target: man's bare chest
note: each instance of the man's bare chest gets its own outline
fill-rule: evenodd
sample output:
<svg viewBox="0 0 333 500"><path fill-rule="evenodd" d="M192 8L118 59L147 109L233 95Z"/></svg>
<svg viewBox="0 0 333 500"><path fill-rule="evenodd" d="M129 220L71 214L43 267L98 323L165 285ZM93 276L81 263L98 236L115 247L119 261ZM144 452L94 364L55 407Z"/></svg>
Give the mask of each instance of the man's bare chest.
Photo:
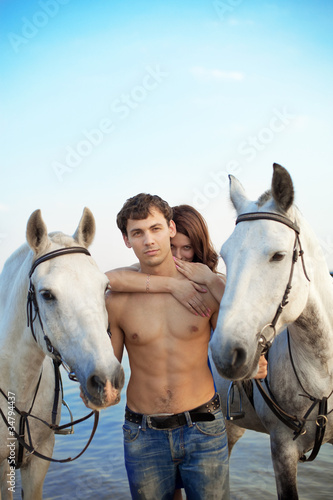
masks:
<svg viewBox="0 0 333 500"><path fill-rule="evenodd" d="M136 294L132 293L129 297L126 305L128 313L125 310L120 325L125 335L126 341L139 345L143 345L155 341L167 341L172 338L182 340L192 339L206 335L210 330L209 318L197 316L188 310L169 294Z"/></svg>

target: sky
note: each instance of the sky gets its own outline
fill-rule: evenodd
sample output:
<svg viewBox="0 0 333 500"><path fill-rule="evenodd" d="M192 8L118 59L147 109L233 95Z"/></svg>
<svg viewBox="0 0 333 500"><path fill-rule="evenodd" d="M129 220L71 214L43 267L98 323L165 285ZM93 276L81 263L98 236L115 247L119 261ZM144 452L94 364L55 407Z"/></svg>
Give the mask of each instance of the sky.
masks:
<svg viewBox="0 0 333 500"><path fill-rule="evenodd" d="M233 230L235 214L229 201L228 174L236 175L252 200L270 187L273 162L286 166L294 181L297 204L317 234L329 266L333 270L332 178L333 174L332 144L333 130L333 3L324 1L194 0L168 1L0 0L0 124L1 128L0 243L0 268L13 251L24 242L27 219L39 207L49 231L60 230L68 234L74 233L85 205L91 209L96 219L97 233L90 251L102 271L130 264L136 260L131 250L126 248L114 221L125 200L140 192L158 194L172 205L187 203L196 207L206 219L217 252Z"/></svg>

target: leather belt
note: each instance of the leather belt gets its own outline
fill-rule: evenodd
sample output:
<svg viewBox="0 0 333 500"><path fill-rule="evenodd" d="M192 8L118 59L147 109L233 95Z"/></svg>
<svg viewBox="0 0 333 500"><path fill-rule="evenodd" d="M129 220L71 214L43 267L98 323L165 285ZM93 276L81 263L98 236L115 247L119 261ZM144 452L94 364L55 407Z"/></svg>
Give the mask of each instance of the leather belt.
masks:
<svg viewBox="0 0 333 500"><path fill-rule="evenodd" d="M159 429L167 429L179 427L187 424L186 412L168 415L146 415L132 411L126 406L125 413L125 419L131 422L141 425L145 415L147 424L148 427ZM207 421L212 421L216 419L212 412L220 408L220 400L219 396L216 392L212 399L206 403L193 409L188 412L192 422Z"/></svg>

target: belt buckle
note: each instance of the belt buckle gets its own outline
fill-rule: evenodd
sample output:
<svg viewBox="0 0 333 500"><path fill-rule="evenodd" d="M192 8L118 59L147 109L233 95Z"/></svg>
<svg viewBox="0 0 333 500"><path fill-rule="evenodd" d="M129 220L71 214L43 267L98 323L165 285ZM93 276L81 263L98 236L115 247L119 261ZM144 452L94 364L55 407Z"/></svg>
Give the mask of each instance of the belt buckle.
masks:
<svg viewBox="0 0 333 500"><path fill-rule="evenodd" d="M158 430L165 429L169 427L170 426L165 426L165 422L167 419L176 417L176 415L174 414L164 413L166 414L157 414L147 415L146 418L147 426L153 429Z"/></svg>
<svg viewBox="0 0 333 500"><path fill-rule="evenodd" d="M146 422L148 427L152 429L159 430L160 428L158 424L158 419L155 418L158 416L152 415L147 415L146 418ZM155 423L154 421L155 419ZM161 421L162 423L162 420Z"/></svg>

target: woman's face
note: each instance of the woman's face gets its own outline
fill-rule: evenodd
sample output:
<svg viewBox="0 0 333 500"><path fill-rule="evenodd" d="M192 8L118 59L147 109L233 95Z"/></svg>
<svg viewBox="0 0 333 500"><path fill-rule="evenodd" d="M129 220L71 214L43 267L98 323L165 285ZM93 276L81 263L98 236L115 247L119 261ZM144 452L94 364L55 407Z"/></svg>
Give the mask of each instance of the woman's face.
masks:
<svg viewBox="0 0 333 500"><path fill-rule="evenodd" d="M173 256L174 256L181 260L186 261L192 262L194 255L194 251L189 238L181 233L177 232L175 236L171 240L171 249Z"/></svg>

